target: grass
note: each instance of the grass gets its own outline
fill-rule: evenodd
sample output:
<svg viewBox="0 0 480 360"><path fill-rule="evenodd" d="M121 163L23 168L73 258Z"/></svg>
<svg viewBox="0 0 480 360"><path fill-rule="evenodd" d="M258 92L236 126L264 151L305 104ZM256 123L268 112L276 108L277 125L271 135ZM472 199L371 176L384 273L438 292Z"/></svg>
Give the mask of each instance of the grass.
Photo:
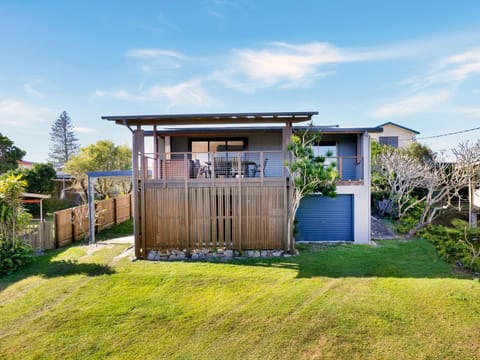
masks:
<svg viewBox="0 0 480 360"><path fill-rule="evenodd" d="M302 247L300 256L278 259L253 259L230 262L131 262L125 257L117 257L125 249L125 245L102 245L92 248L77 245L61 250L49 251L32 265L11 276L0 279L0 358L13 359L104 359L165 359L312 359L321 358L344 359L472 359L480 357L480 281L455 275L450 266L438 258L432 246L424 241L417 240L412 242L384 241L377 247L344 245L327 247L319 246Z"/></svg>
<svg viewBox="0 0 480 360"><path fill-rule="evenodd" d="M102 241L125 236L133 235L134 231L133 224L133 219L130 219L112 227L113 228L103 230L99 232L99 233L95 235L95 241Z"/></svg>

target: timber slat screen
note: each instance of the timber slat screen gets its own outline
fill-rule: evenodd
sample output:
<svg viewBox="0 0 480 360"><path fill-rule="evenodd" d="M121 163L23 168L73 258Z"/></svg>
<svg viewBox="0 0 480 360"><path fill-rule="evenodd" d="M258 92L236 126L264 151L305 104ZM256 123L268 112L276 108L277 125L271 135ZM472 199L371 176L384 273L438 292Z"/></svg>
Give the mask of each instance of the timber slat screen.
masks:
<svg viewBox="0 0 480 360"><path fill-rule="evenodd" d="M80 240L85 238L89 231L88 204L75 207L60 211L54 213L55 221L55 237L56 247L62 247L70 244L74 241ZM96 202L95 204L97 216L96 223L96 232L133 218L132 217L132 203L131 194Z"/></svg>
<svg viewBox="0 0 480 360"><path fill-rule="evenodd" d="M165 188L158 184L145 182L145 231L146 251L166 249L224 248L238 250L261 249L286 249L285 213L286 209L285 198L285 186L253 186L181 187L175 187Z"/></svg>

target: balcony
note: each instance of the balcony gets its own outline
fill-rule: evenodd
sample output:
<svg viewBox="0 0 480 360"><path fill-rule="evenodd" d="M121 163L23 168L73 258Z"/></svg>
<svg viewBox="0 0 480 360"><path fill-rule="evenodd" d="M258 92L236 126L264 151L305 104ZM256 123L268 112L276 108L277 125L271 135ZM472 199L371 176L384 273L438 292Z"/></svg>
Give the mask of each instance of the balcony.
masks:
<svg viewBox="0 0 480 360"><path fill-rule="evenodd" d="M285 180L288 176L288 172L284 165L284 155L282 151L244 151L240 152L216 152L202 153L186 152L154 153L146 154L138 159L139 165L139 178L150 183L159 183L165 185L209 186L244 183L273 184L285 185ZM327 163L335 162L339 175L338 184L342 185L363 183L363 158L355 156L339 156L326 159Z"/></svg>

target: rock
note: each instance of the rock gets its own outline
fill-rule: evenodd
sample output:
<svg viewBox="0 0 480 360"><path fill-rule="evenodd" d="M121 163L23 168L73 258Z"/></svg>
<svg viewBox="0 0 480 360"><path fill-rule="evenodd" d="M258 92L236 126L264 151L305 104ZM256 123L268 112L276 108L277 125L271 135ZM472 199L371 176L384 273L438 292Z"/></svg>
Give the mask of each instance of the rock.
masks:
<svg viewBox="0 0 480 360"><path fill-rule="evenodd" d="M283 255L283 251L279 250L276 250L272 251L272 256L275 257L281 257Z"/></svg>
<svg viewBox="0 0 480 360"><path fill-rule="evenodd" d="M192 252L191 259L193 260L197 260L199 258L199 254L194 252L193 254Z"/></svg>
<svg viewBox="0 0 480 360"><path fill-rule="evenodd" d="M254 251L253 253L253 257L256 258L260 257L261 255L260 251L256 250L258 251Z"/></svg>
<svg viewBox="0 0 480 360"><path fill-rule="evenodd" d="M156 252L158 251L151 250L148 255L147 258L148 260L153 261L154 261L158 253Z"/></svg>
<svg viewBox="0 0 480 360"><path fill-rule="evenodd" d="M232 257L234 256L234 251L232 250L225 250L224 252L224 256L227 257L231 258Z"/></svg>

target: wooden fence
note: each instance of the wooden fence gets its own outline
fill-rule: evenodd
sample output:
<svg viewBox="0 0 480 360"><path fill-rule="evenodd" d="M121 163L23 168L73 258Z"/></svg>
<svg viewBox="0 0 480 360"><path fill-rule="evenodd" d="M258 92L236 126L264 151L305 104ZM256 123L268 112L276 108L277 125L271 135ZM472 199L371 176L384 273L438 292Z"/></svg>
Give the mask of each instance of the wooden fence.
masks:
<svg viewBox="0 0 480 360"><path fill-rule="evenodd" d="M225 248L237 250L258 249L286 249L286 190L284 186L237 186L177 188L163 188L145 183L144 197L145 201L142 225L146 251L165 249Z"/></svg>
<svg viewBox="0 0 480 360"><path fill-rule="evenodd" d="M62 247L84 238L89 234L89 220L88 205L82 205L76 207L60 211L54 213L55 231L55 239L56 247ZM96 223L95 227L97 232L104 229L109 228L116 224L120 223L132 218L132 205L131 194L105 200L99 201L95 203Z"/></svg>
<svg viewBox="0 0 480 360"><path fill-rule="evenodd" d="M40 221L37 223L33 223L29 225L25 231L21 235L23 241L31 246L35 249L54 249L56 245L55 243L54 228L54 222L50 221Z"/></svg>

